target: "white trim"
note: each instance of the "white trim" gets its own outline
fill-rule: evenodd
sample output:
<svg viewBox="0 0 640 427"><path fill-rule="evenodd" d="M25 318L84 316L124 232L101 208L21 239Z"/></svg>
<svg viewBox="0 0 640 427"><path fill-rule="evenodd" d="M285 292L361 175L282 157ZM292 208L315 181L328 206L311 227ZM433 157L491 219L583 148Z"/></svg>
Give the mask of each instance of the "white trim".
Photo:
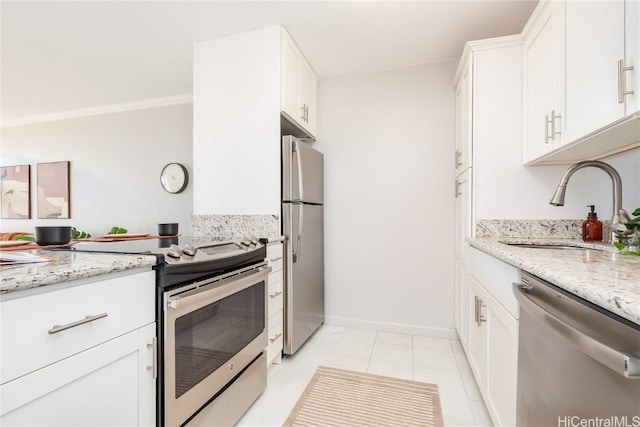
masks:
<svg viewBox="0 0 640 427"><path fill-rule="evenodd" d="M448 329L418 326L405 324L381 322L377 322L365 320L339 317L335 316L325 316L325 325L359 329L374 330L411 335L423 336L459 340L458 336L454 329Z"/></svg>
<svg viewBox="0 0 640 427"><path fill-rule="evenodd" d="M126 103L102 106L98 107L74 110L69 111L7 120L2 122L0 126L2 128L21 126L37 123L77 118L96 115L117 113L127 111L168 106L193 102L193 94L182 94L180 95L143 100Z"/></svg>

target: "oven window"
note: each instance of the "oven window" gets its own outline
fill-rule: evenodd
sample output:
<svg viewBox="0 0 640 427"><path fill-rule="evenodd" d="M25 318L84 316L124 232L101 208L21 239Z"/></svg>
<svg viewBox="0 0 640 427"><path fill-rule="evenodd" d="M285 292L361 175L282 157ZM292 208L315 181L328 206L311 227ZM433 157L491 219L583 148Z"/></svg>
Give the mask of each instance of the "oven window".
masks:
<svg viewBox="0 0 640 427"><path fill-rule="evenodd" d="M263 281L243 290L176 319L175 329L176 399L185 393L226 362L261 333L265 327L265 282Z"/></svg>

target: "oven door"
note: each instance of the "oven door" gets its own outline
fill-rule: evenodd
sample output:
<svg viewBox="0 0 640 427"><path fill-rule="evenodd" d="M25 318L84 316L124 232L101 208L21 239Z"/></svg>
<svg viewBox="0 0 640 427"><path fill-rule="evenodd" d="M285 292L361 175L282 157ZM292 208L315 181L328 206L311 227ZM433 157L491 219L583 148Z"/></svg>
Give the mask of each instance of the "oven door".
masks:
<svg viewBox="0 0 640 427"><path fill-rule="evenodd" d="M266 348L267 342L266 324L267 320L267 279L270 268L264 264L246 271L193 283L165 292L163 298L164 326L164 349L165 385L164 396L166 424L170 426L181 425L197 412L238 375Z"/></svg>

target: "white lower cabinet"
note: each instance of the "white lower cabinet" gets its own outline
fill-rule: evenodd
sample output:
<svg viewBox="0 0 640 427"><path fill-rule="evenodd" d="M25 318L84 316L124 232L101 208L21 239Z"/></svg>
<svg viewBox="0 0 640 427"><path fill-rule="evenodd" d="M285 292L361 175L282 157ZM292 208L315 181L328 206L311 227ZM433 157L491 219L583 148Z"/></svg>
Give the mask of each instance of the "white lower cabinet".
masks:
<svg viewBox="0 0 640 427"><path fill-rule="evenodd" d="M283 249L283 243L279 242L268 244L267 251L267 261L272 270L269 275L268 294L268 330L267 363L280 363L282 358L283 344L283 304L284 298Z"/></svg>
<svg viewBox="0 0 640 427"><path fill-rule="evenodd" d="M516 419L516 405L518 333L518 307L511 290L512 283L518 280L519 275L518 270L472 247L470 253L470 272L468 294L469 312L469 323L468 344L466 348L468 359L489 413L495 425L502 426L514 426Z"/></svg>
<svg viewBox="0 0 640 427"><path fill-rule="evenodd" d="M155 380L152 373L155 347L152 343L156 333L155 324L151 324L43 368L5 384L0 389L0 400L2 404L0 424L8 426L150 426L155 425Z"/></svg>
<svg viewBox="0 0 640 427"><path fill-rule="evenodd" d="M149 268L142 272L69 282L60 286L43 287L42 292L34 294L7 294L0 304L2 366L0 392L0 425L13 426L25 425L36 426L153 426L156 422L156 390L157 360L155 310L155 273Z"/></svg>

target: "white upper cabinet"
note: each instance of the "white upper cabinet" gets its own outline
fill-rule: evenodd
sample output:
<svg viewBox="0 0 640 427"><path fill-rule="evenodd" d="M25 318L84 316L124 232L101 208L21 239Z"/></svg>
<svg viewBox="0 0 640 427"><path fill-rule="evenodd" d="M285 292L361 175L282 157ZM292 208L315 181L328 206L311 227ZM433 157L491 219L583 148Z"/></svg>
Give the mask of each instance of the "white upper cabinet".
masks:
<svg viewBox="0 0 640 427"><path fill-rule="evenodd" d="M525 36L523 56L524 73L523 77L524 92L523 162L527 163L550 151L563 145L564 114L564 2L550 1L542 4L534 13L530 22Z"/></svg>
<svg viewBox="0 0 640 427"><path fill-rule="evenodd" d="M640 9L639 0L579 1L548 1L542 0L522 33L525 37L524 56L524 89L523 164L565 164L588 159L596 159L639 146L640 140Z"/></svg>
<svg viewBox="0 0 640 427"><path fill-rule="evenodd" d="M472 160L472 86L472 68L473 64L472 55L464 55L457 83L455 87L456 95L456 137L455 164L456 176L471 166Z"/></svg>
<svg viewBox="0 0 640 427"><path fill-rule="evenodd" d="M626 114L628 115L640 112L640 1L636 0L625 1L625 65L628 67L633 67L633 70L629 70L625 72L625 88L627 92L633 91L633 94L629 94L625 95Z"/></svg>
<svg viewBox="0 0 640 427"><path fill-rule="evenodd" d="M316 101L317 85L317 76L285 29L282 28L282 51L281 58L282 64L281 85L282 89L281 98L281 109L288 119L307 131L312 137L316 137L317 109Z"/></svg>
<svg viewBox="0 0 640 427"><path fill-rule="evenodd" d="M570 1L566 3L566 71L567 139L574 140L621 118L625 115L625 96L620 94L630 74L625 71L625 6L624 1L614 0L612 1Z"/></svg>

